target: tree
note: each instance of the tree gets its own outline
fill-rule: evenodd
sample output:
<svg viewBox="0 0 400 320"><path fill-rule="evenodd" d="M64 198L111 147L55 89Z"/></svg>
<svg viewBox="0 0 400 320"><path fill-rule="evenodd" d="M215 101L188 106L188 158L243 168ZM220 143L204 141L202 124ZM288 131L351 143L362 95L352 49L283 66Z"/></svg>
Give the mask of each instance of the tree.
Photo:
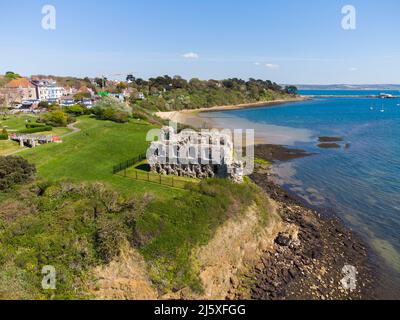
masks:
<svg viewBox="0 0 400 320"><path fill-rule="evenodd" d="M130 75L127 75L126 80L128 82L135 82L135 78L132 74L128 74Z"/></svg>
<svg viewBox="0 0 400 320"><path fill-rule="evenodd" d="M0 115L2 116L3 120L7 120L6 119L10 112L7 101L7 98L4 98L3 101L0 101Z"/></svg>
<svg viewBox="0 0 400 320"><path fill-rule="evenodd" d="M118 93L122 93L123 91L123 90L127 89L127 85L123 82L119 82L116 87L116 88L118 92Z"/></svg>
<svg viewBox="0 0 400 320"><path fill-rule="evenodd" d="M29 163L28 161L21 157L13 156L9 156L7 157L0 157L0 191L5 191L17 184L21 183L26 182L32 178L36 171L35 165Z"/></svg>
<svg viewBox="0 0 400 320"><path fill-rule="evenodd" d="M71 106L65 107L64 109L67 113L72 114L76 116L84 115L85 114L87 109L83 107L80 105L73 105Z"/></svg>
<svg viewBox="0 0 400 320"><path fill-rule="evenodd" d="M101 120L109 120L122 123L123 122L127 122L132 114L132 109L123 103L119 102L117 99L110 97L103 97L100 101L96 103L95 107L93 110L94 114Z"/></svg>
<svg viewBox="0 0 400 320"><path fill-rule="evenodd" d="M75 94L74 97L75 100L82 101L83 99L87 99L91 98L91 94L88 92L79 92Z"/></svg>
<svg viewBox="0 0 400 320"><path fill-rule="evenodd" d="M286 86L284 90L285 90L285 92L292 95L296 95L298 92L298 88L295 86Z"/></svg>
<svg viewBox="0 0 400 320"><path fill-rule="evenodd" d="M43 114L39 119L40 120L37 121L42 122L55 127L65 127L68 123L68 117L66 113L60 110L56 110L51 112Z"/></svg>
<svg viewBox="0 0 400 320"><path fill-rule="evenodd" d="M11 71L7 71L5 75L6 78L10 80L21 78L22 77L18 74Z"/></svg>
<svg viewBox="0 0 400 320"><path fill-rule="evenodd" d="M46 101L40 101L38 105L40 108L47 108L45 109L49 108L49 103Z"/></svg>

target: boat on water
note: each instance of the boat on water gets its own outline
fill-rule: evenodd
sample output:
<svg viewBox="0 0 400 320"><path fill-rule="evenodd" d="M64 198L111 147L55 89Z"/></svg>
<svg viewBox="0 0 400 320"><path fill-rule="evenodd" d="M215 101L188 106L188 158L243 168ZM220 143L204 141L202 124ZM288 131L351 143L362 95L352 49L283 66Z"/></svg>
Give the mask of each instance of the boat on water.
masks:
<svg viewBox="0 0 400 320"><path fill-rule="evenodd" d="M395 96L391 94L384 93L380 93L378 97L382 99L391 99L395 98Z"/></svg>

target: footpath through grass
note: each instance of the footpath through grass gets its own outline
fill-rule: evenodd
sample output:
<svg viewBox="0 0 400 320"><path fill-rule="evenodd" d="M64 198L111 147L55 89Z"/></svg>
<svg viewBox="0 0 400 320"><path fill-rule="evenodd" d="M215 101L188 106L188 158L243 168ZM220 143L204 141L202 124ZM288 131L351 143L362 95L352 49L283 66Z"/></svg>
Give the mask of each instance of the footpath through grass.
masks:
<svg viewBox="0 0 400 320"><path fill-rule="evenodd" d="M62 144L52 144L42 145L37 148L24 151L19 154L35 164L38 170L38 179L51 181L68 180L79 182L101 182L109 185L124 193L140 193L151 192L163 197L168 197L183 192L175 189L142 181L137 181L112 174L112 166L146 152L148 145L146 138L147 132L154 127L144 122L134 121L124 124L120 124L109 121L101 121L85 116L80 118L77 125L82 131L64 138Z"/></svg>
<svg viewBox="0 0 400 320"><path fill-rule="evenodd" d="M35 122L38 116L32 115L13 115L6 118L8 119L0 119L0 129L5 128L10 134L18 131L26 129L26 124L29 120ZM0 156L5 156L22 150L23 148L20 147L19 143L14 141L0 140ZM44 135L61 136L67 133L71 132L71 129L64 127L53 127L52 131L40 132L34 134L37 135Z"/></svg>

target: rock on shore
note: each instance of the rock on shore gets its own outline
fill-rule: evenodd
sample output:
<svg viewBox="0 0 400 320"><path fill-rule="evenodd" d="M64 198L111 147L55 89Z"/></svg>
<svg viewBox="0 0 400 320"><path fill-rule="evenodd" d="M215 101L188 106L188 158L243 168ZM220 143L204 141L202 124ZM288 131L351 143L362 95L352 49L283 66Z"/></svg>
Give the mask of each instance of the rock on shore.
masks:
<svg viewBox="0 0 400 320"><path fill-rule="evenodd" d="M333 217L327 217L306 206L293 195L289 194L268 179L268 173L262 172L256 172L251 177L254 182L259 185L278 206L278 212L284 222L295 227L297 232L279 234L272 249L265 252L261 260L254 269L241 284L242 288L239 292L250 292L250 297L240 294L236 295L238 299L248 298L265 300L304 299L328 300L349 299L374 299L373 271L368 262L367 249L357 236L343 226L341 222ZM347 284L342 282L349 279L345 266L355 267L356 272L355 281L350 279ZM348 288L355 284L354 291ZM256 154L261 155L260 148Z"/></svg>

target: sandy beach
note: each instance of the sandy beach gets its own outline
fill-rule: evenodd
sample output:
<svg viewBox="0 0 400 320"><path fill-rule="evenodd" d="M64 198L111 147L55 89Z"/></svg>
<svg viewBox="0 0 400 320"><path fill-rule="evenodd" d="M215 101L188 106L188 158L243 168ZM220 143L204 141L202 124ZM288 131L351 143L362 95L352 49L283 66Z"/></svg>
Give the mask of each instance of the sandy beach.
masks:
<svg viewBox="0 0 400 320"><path fill-rule="evenodd" d="M309 141L310 137L310 133L305 130L266 124L258 124L238 118L229 118L231 117L222 118L216 115L215 117L209 115L209 113L253 108L270 107L282 104L291 103L308 100L305 96L286 100L280 100L234 105L220 106L190 110L186 110L166 112L159 112L155 115L165 120L169 120L178 123L189 126L196 129L228 129L232 130L237 129L250 129L254 130L254 141L242 141L247 145L268 144L289 145L293 145L295 141Z"/></svg>
<svg viewBox="0 0 400 320"><path fill-rule="evenodd" d="M282 100L266 101L260 102L241 104L235 105L217 106L209 108L203 108L177 111L163 112L157 112L156 115L161 118L166 120L170 120L179 123L193 127L197 129L204 128L218 128L213 120L209 117L202 117L201 114L203 112L216 112L252 108L272 106L293 102L297 102L309 99L305 97L299 97L297 98Z"/></svg>

